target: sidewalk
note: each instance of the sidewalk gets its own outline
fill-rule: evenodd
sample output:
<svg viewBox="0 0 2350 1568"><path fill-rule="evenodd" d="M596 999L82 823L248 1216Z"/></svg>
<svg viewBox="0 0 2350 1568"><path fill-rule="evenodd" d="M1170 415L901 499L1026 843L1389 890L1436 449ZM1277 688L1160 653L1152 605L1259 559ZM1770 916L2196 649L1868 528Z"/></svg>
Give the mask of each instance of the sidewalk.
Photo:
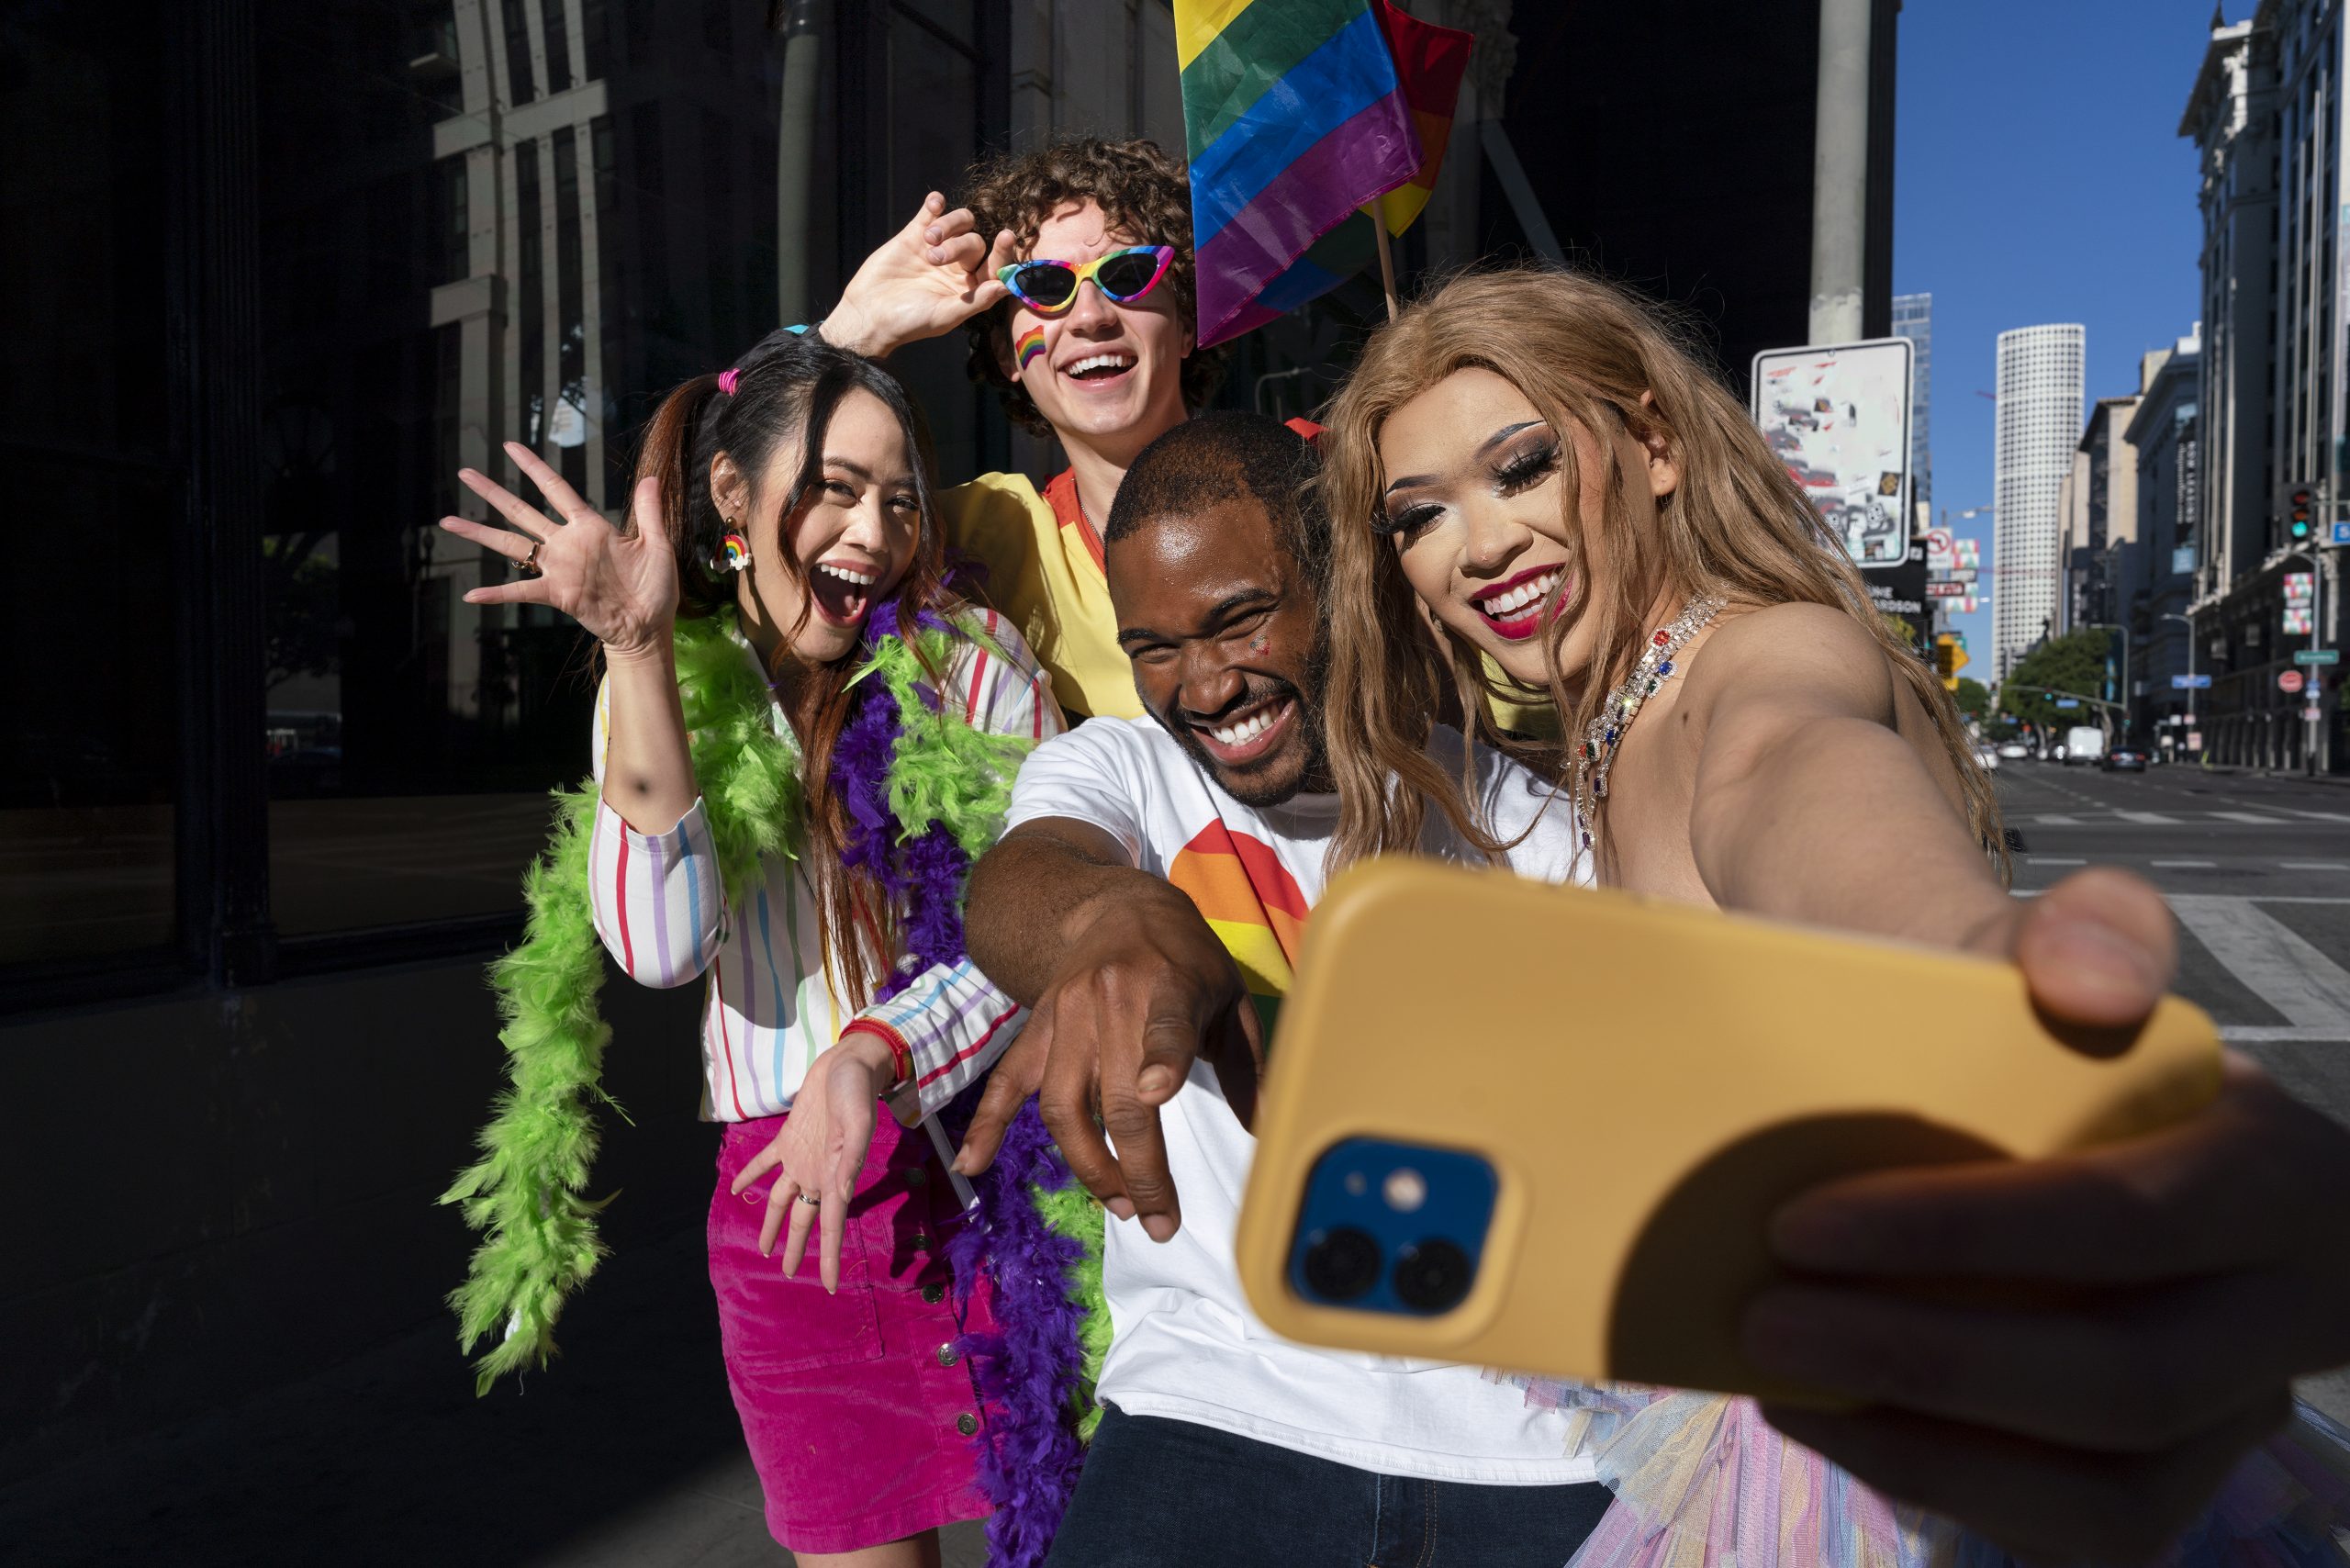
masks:
<svg viewBox="0 0 2350 1568"><path fill-rule="evenodd" d="M565 1316L563 1357L547 1371L477 1400L447 1319L436 1320L322 1375L0 1490L0 1558L25 1568L113 1568L134 1562L181 1568L312 1568L321 1563L446 1568L777 1568L792 1561L770 1538L722 1372L699 1225L609 1261ZM945 1568L981 1568L986 1555L976 1525L951 1531Z"/></svg>

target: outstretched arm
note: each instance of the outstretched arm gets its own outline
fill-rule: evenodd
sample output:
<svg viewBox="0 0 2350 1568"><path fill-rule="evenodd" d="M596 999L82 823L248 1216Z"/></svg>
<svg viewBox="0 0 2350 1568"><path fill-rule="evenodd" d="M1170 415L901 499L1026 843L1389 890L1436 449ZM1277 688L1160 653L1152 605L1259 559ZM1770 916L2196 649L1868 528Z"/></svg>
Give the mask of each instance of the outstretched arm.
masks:
<svg viewBox="0 0 2350 1568"><path fill-rule="evenodd" d="M1180 1226L1180 1205L1168 1170L1158 1110L1181 1088L1196 1058L1210 1059L1234 1111L1246 1122L1253 1106L1259 1048L1255 1013L1235 963L1189 898L1159 879L1136 868L1113 834L1076 819L1039 818L1018 826L982 859L971 880L966 918L968 950L1001 988L1033 1009L1025 1028L997 1064L956 1164L968 1174L990 1163L1012 1120L1031 1093L1073 1172L1122 1219L1140 1216L1147 1234L1164 1241Z"/></svg>
<svg viewBox="0 0 2350 1568"><path fill-rule="evenodd" d="M1759 1367L1852 1398L1860 1414L1771 1410L1788 1433L1890 1493L1956 1518L2023 1554L2103 1559L2151 1556L2195 1516L2240 1456L2282 1417L2289 1379L2350 1359L2350 1132L2289 1100L2249 1063L2232 1059L2219 1103L2199 1116L2152 1135L2057 1159L1880 1172L1814 1190L1774 1217L1772 1245L1799 1281L1765 1293L1747 1309L1743 1343ZM1688 701L1698 748L1691 834L1700 873L1722 906L1968 950L2019 964L2039 1006L2053 1015L2111 1028L2143 1020L2169 984L2177 952L2171 916L2155 889L2127 873L2093 868L2026 902L2004 895L1950 801L1894 724L1902 693L1872 638L1833 611L1785 605L1725 624L1693 668Z"/></svg>

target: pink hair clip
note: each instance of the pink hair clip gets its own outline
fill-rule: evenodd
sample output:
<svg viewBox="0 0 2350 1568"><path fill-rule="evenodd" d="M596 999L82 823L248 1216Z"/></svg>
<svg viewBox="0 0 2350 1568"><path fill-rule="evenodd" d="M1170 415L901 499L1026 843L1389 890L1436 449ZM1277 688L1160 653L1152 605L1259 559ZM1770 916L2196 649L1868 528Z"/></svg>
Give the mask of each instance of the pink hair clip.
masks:
<svg viewBox="0 0 2350 1568"><path fill-rule="evenodd" d="M740 372L739 368L729 368L719 375L717 379L718 389L723 394L730 397L735 394L739 383Z"/></svg>

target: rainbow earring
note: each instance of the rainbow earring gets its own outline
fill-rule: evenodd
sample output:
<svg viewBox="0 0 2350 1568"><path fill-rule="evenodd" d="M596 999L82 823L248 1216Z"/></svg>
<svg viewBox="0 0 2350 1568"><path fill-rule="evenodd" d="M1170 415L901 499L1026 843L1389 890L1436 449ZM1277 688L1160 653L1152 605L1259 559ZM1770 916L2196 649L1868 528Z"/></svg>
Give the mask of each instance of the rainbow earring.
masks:
<svg viewBox="0 0 2350 1568"><path fill-rule="evenodd" d="M719 554L713 563L714 569L731 573L738 573L747 569L751 564L750 551L746 541L741 533L730 531L723 535Z"/></svg>

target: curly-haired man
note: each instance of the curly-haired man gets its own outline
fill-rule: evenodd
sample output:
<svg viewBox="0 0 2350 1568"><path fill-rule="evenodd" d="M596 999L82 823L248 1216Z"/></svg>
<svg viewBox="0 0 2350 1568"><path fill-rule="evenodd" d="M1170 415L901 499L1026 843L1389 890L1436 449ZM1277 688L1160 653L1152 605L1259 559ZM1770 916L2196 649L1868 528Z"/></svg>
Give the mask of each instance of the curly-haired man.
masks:
<svg viewBox="0 0 2350 1568"><path fill-rule="evenodd" d="M972 171L959 208L934 193L908 225L867 259L820 330L827 340L875 357L964 326L973 376L995 386L1013 421L1058 441L1070 465L1040 491L1024 475L983 474L942 498L953 541L988 566L987 598L1012 619L1053 678L1058 699L1073 715L1137 717L1141 711L1110 606L1100 532L1127 467L1147 445L1205 402L1222 374L1222 352L1197 349L1189 189L1182 168L1152 142L1081 137L997 159ZM1010 287L998 274L1019 263Z"/></svg>

